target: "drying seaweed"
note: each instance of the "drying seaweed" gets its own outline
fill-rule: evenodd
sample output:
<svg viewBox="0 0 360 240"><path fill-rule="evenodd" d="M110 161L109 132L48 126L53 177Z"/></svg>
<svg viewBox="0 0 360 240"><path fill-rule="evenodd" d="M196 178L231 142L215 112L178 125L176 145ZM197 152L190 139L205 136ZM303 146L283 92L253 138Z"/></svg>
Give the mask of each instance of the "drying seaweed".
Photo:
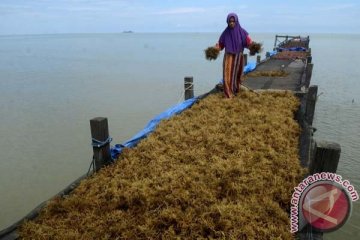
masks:
<svg viewBox="0 0 360 240"><path fill-rule="evenodd" d="M218 48L212 46L208 47L208 48L204 50L206 59L211 61L212 60L216 60L220 52L220 50Z"/></svg>
<svg viewBox="0 0 360 240"><path fill-rule="evenodd" d="M281 51L283 52L278 52L277 54L273 56L273 58L278 59L306 59L310 54L308 52L298 51Z"/></svg>
<svg viewBox="0 0 360 240"><path fill-rule="evenodd" d="M254 56L256 54L260 53L262 50L262 45L263 44L259 43L253 41L249 46L248 48L250 52L250 56Z"/></svg>
<svg viewBox="0 0 360 240"><path fill-rule="evenodd" d="M53 199L35 220L27 222L21 227L20 236L25 239L292 239L293 235L289 232L289 213L292 190L301 180L304 172L299 163L298 150L300 127L293 117L299 105L299 101L293 94L286 92L256 94L244 90L234 99L224 99L222 93L209 96L181 114L160 123L156 130L132 149L125 149L118 160L82 182L68 197Z"/></svg>
<svg viewBox="0 0 360 240"><path fill-rule="evenodd" d="M289 73L283 70L274 70L270 71L254 71L247 74L246 77L285 77L289 75Z"/></svg>

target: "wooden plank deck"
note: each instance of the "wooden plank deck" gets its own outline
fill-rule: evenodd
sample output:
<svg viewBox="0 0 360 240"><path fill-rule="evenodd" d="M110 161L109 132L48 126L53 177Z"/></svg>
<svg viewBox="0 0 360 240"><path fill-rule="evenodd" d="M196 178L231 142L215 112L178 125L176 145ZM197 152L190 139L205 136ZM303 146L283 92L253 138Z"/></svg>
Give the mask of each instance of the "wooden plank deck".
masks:
<svg viewBox="0 0 360 240"><path fill-rule="evenodd" d="M256 68L254 72L265 71L283 70L290 74L285 77L246 77L246 80L244 81L244 85L250 88L255 90L262 89L275 89L284 90L299 91L301 87L302 83L303 76L306 64L300 59L291 60L275 59L269 59L260 63Z"/></svg>

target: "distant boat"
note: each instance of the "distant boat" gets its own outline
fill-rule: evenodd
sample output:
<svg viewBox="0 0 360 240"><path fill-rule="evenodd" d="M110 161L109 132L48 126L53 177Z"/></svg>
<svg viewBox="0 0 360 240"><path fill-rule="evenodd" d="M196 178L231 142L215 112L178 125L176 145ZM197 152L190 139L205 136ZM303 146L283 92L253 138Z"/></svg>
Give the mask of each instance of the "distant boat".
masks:
<svg viewBox="0 0 360 240"><path fill-rule="evenodd" d="M133 33L133 31L123 31L123 33Z"/></svg>

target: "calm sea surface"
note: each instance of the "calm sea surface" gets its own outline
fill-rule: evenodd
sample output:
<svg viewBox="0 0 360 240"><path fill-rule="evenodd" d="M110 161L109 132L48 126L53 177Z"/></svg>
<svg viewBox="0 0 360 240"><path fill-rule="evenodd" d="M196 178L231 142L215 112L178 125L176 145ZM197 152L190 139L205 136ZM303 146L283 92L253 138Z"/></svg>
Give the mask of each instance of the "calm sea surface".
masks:
<svg viewBox="0 0 360 240"><path fill-rule="evenodd" d="M221 59L211 62L205 60L203 50L217 41L218 34L204 33L172 34L83 34L0 36L0 223L0 230L18 220L40 203L54 195L78 177L86 172L91 161L92 153L89 120L94 117L101 116L108 118L110 134L114 139L113 143L122 143L136 133L154 116L183 99L183 79L186 75L194 77L196 95L208 92L221 78ZM360 193L360 60L360 35L352 35L310 34L314 66L312 84L318 84L320 96L316 107L315 126L318 130L315 134L316 138L341 143L342 150L338 173L351 182ZM351 219L337 232L326 235L326 239L360 239L360 202L354 202ZM272 50L275 34L259 34L251 34L254 40L263 42L265 51ZM256 61L253 57L248 61Z"/></svg>

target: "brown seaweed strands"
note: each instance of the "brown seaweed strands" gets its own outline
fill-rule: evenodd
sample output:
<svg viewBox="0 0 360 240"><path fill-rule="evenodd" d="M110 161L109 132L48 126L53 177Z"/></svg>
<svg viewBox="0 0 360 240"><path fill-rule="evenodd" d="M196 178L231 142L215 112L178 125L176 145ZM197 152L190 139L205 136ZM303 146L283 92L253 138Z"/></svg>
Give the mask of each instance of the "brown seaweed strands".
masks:
<svg viewBox="0 0 360 240"><path fill-rule="evenodd" d="M288 92L268 92L257 94L247 91L243 91L232 99L224 99L222 93L210 95L179 115L162 121L156 130L134 148L125 150L114 164L106 167L82 182L69 196L52 200L36 219L23 224L19 233L22 239L223 239L294 239L289 230L289 217L290 201L293 189L302 179L304 172L299 163L298 149L300 128L294 117L294 112L298 109L299 101L294 95Z"/></svg>
<svg viewBox="0 0 360 240"><path fill-rule="evenodd" d="M250 54L250 56L254 56L256 54L260 53L262 50L262 45L263 44L259 43L253 41L248 48L249 48Z"/></svg>
<svg viewBox="0 0 360 240"><path fill-rule="evenodd" d="M208 47L208 48L204 50L206 59L211 61L212 60L216 60L220 52L220 50L218 48L212 46Z"/></svg>
<svg viewBox="0 0 360 240"><path fill-rule="evenodd" d="M311 53L300 51L282 51L273 56L272 58L279 59L306 59L310 54Z"/></svg>
<svg viewBox="0 0 360 240"><path fill-rule="evenodd" d="M246 77L285 77L289 75L289 73L283 70L275 70L271 71L257 71L251 72L247 74L246 73Z"/></svg>

